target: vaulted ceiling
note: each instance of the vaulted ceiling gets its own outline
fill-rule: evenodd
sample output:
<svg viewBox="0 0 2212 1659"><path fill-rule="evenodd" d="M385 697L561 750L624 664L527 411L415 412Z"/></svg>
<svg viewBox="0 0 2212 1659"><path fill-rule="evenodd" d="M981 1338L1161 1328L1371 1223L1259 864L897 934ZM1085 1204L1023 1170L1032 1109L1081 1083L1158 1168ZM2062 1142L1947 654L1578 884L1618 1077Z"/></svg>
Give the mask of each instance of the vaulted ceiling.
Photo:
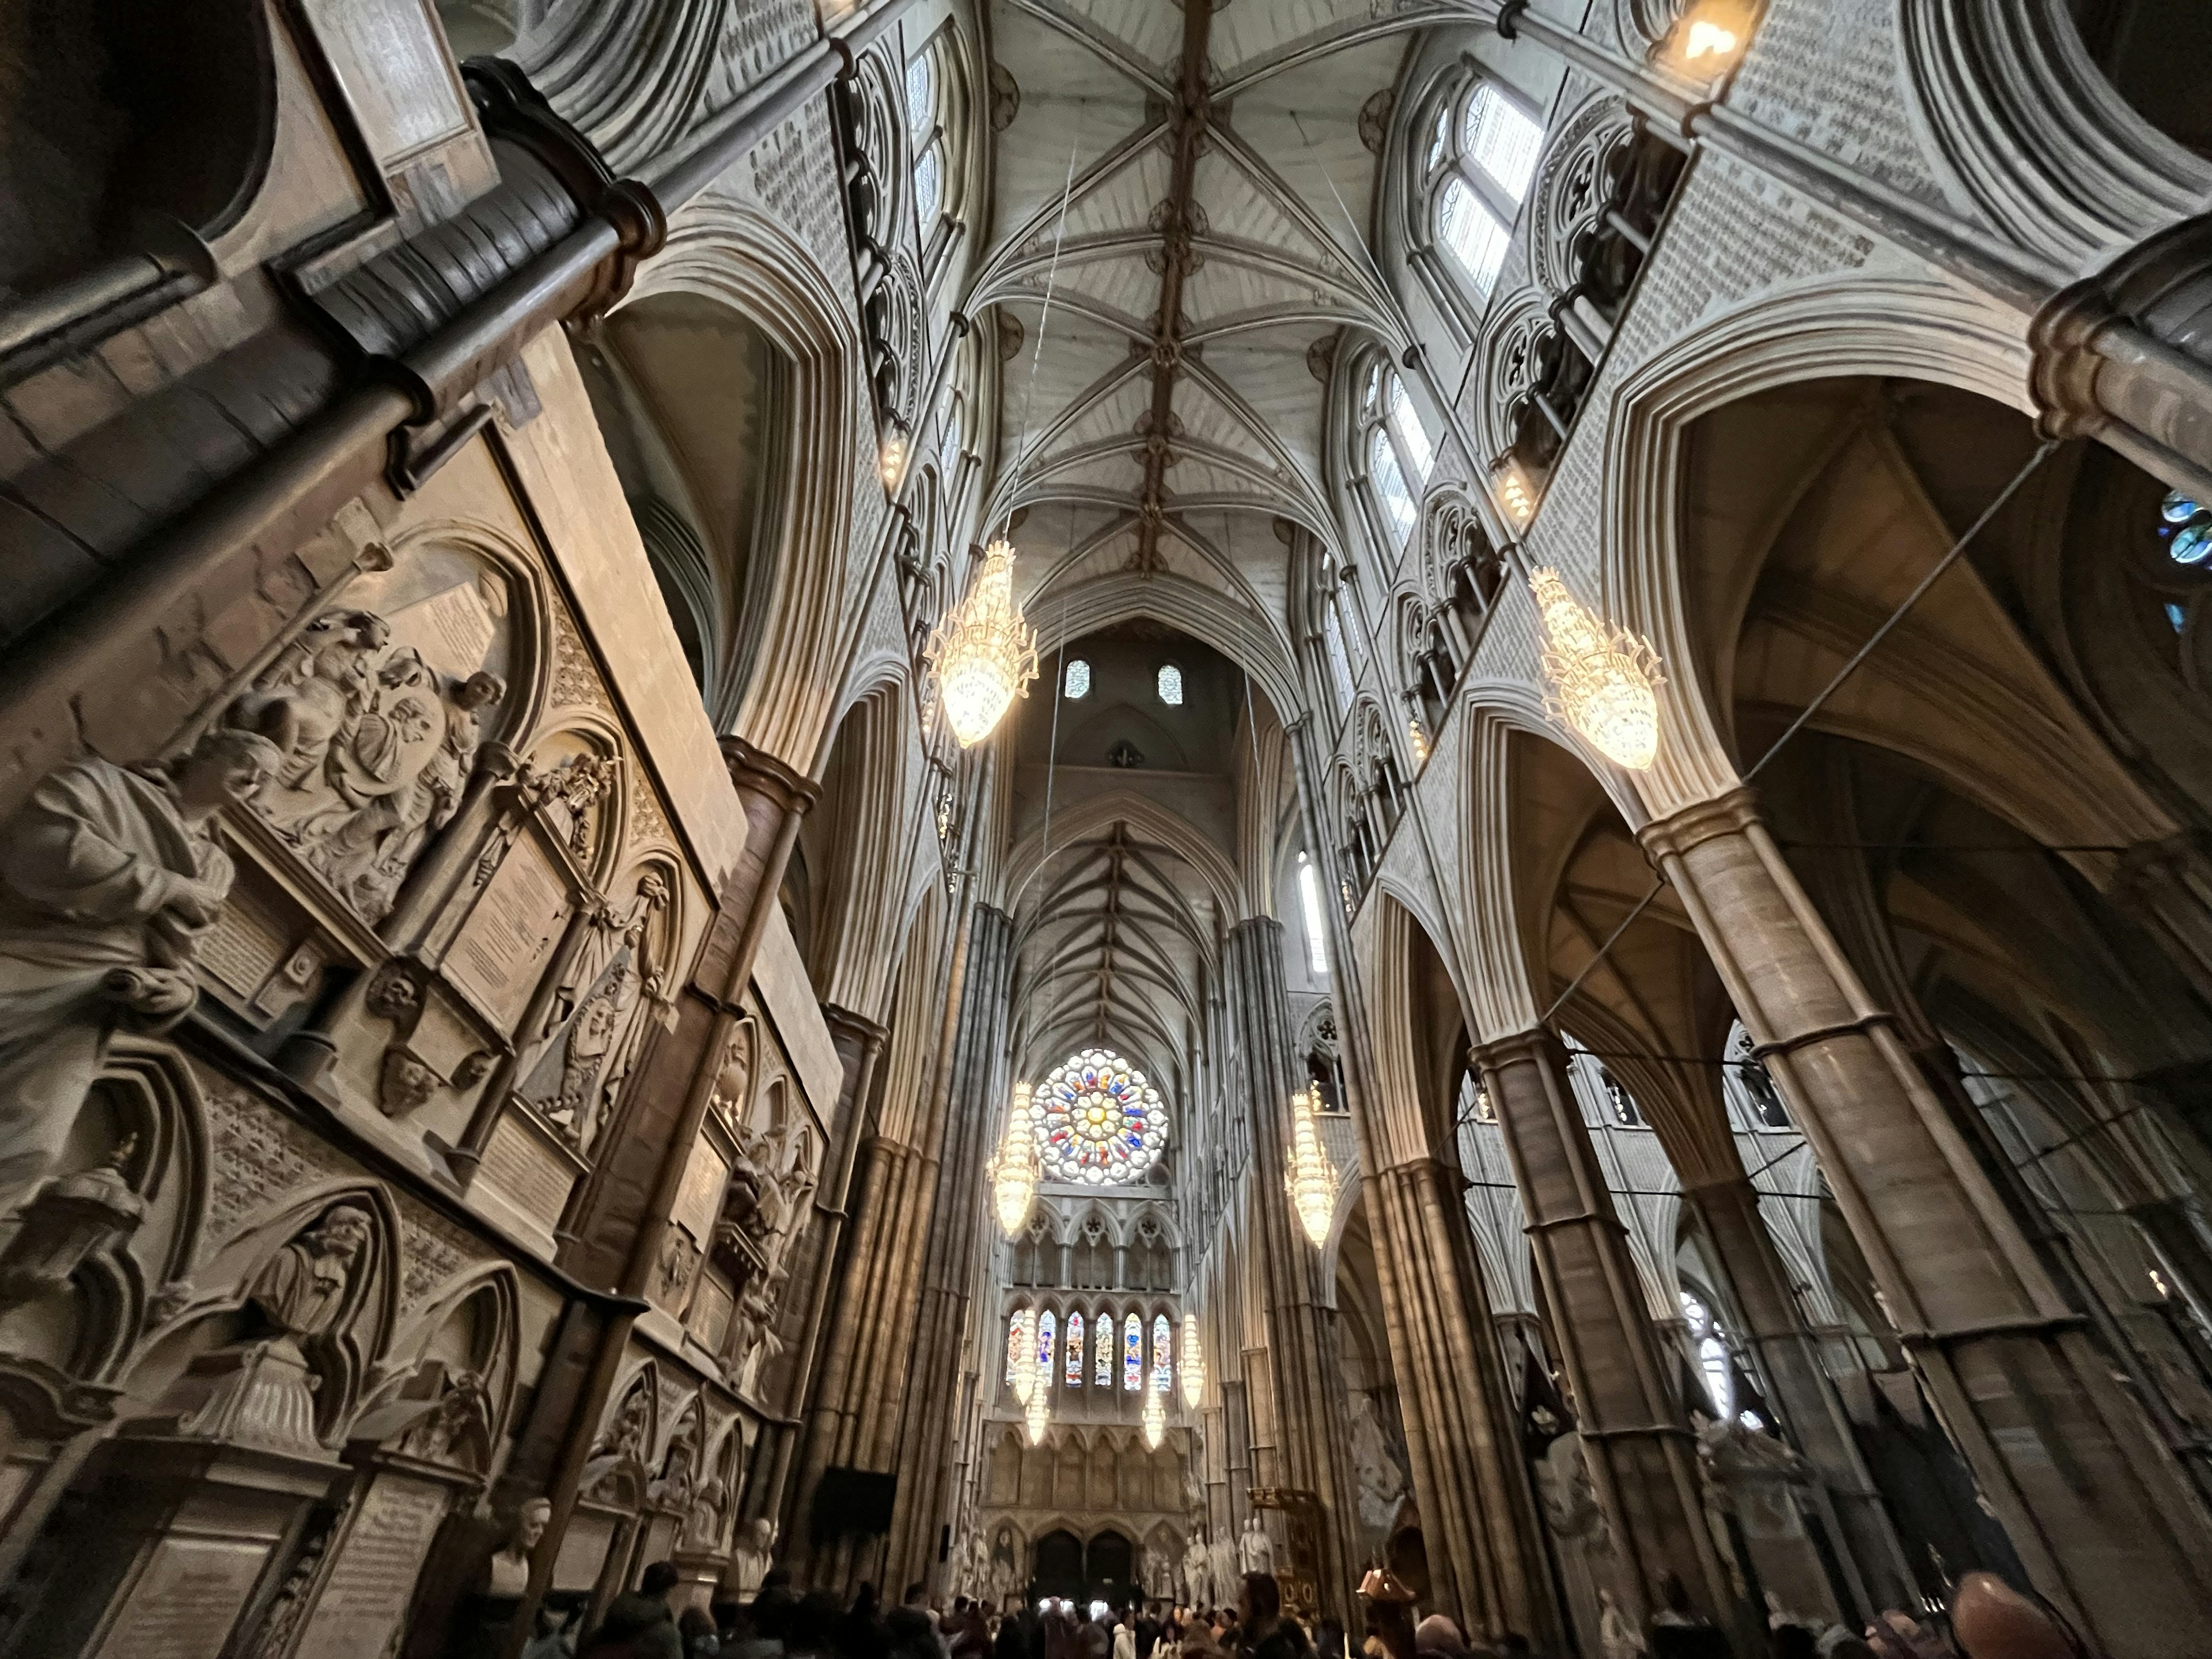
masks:
<svg viewBox="0 0 2212 1659"><path fill-rule="evenodd" d="M1142 615L1204 641L1264 680L1248 641L1271 637L1291 662L1287 520L1334 544L1338 535L1324 452L1328 374L1346 327L1397 342L1396 312L1366 252L1382 134L1409 33L1463 8L1328 0L994 0L988 45L1002 100L1010 76L1019 103L996 139L991 233L968 310L998 309L1005 411L990 531L1016 518L1024 603L1050 640L1064 614L1088 627ZM1194 848L1203 842L1223 871L1239 866L1236 815L1185 814L1170 825L1152 806L1091 823L1057 848L1018 902L1024 950L1017 989L1020 1062L1039 1069L1079 1042L1117 1045L1172 1091L1193 1078L1215 892ZM1249 744L1239 700L1224 699L1217 718ZM1041 769L1042 752L1024 742L1024 767ZM1221 623L1241 616L1244 649Z"/></svg>

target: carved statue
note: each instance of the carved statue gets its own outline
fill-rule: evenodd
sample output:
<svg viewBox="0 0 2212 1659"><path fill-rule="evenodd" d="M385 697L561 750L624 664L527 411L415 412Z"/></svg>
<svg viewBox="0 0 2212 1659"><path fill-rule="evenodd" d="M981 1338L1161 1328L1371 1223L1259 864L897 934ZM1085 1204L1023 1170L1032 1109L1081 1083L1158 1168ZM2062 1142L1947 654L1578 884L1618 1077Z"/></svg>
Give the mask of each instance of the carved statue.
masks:
<svg viewBox="0 0 2212 1659"><path fill-rule="evenodd" d="M701 1422L696 1414L687 1413L678 1423L662 1460L659 1474L648 1487L648 1501L662 1507L680 1510L689 1508L696 1474Z"/></svg>
<svg viewBox="0 0 2212 1659"><path fill-rule="evenodd" d="M763 1515L747 1522L741 1533L740 1540L732 1553L735 1592L740 1600L749 1600L757 1593L763 1581L773 1564L773 1554L779 1528L776 1521Z"/></svg>
<svg viewBox="0 0 2212 1659"><path fill-rule="evenodd" d="M601 1496L624 1465L641 1464L647 1449L646 1442L650 1425L650 1401L647 1389L635 1386L625 1398L614 1420L594 1444L580 1478L580 1489L586 1496Z"/></svg>
<svg viewBox="0 0 2212 1659"><path fill-rule="evenodd" d="M1186 1601L1191 1607L1203 1608L1214 1605L1212 1572L1205 1528L1195 1528L1187 1546L1182 1564L1182 1575Z"/></svg>
<svg viewBox="0 0 2212 1659"><path fill-rule="evenodd" d="M296 1341L325 1334L342 1311L355 1267L373 1232L368 1212L354 1205L342 1204L329 1211L316 1225L290 1243L264 1266L248 1292L248 1300L273 1327Z"/></svg>
<svg viewBox="0 0 2212 1659"><path fill-rule="evenodd" d="M1234 1540L1224 1534L1214 1538L1208 1547L1209 1575L1212 1596L1218 1601L1234 1601L1240 1574L1237 1547Z"/></svg>
<svg viewBox="0 0 2212 1659"><path fill-rule="evenodd" d="M458 679L437 673L412 646L390 649L391 626L372 611L343 609L317 618L226 714L227 725L268 738L281 752L280 763L252 798L253 805L354 909L373 923L388 915L406 873L432 834L452 818L476 762L484 709L504 698L507 688L501 677L483 672Z"/></svg>
<svg viewBox="0 0 2212 1659"><path fill-rule="evenodd" d="M502 1547L490 1559L488 1592L494 1596L519 1596L526 1593L532 1565L531 1557L550 1522L553 1507L550 1500L541 1497L528 1499L519 1508Z"/></svg>
<svg viewBox="0 0 2212 1659"><path fill-rule="evenodd" d="M198 996L192 963L228 895L234 870L205 827L223 805L253 795L283 759L267 738L222 730L205 734L185 756L165 764L127 769L91 756L59 768L35 789L0 834L0 1206L19 1198L51 1168L104 1060L108 1039L117 1029L160 1030L184 1016Z"/></svg>
<svg viewBox="0 0 2212 1659"><path fill-rule="evenodd" d="M1406 1478L1394 1455L1371 1395L1355 1391L1351 1397L1351 1448L1358 1483L1358 1505L1362 1523L1372 1532L1384 1532L1394 1520L1407 1488Z"/></svg>
<svg viewBox="0 0 2212 1659"><path fill-rule="evenodd" d="M748 1396L757 1389L761 1371L782 1351L785 1345L775 1328L775 1312L788 1273L788 1268L779 1267L768 1273L753 1278L746 1285L739 1299L736 1319L737 1340L732 1351L729 1375L732 1386Z"/></svg>
<svg viewBox="0 0 2212 1659"><path fill-rule="evenodd" d="M635 894L625 907L603 908L587 929L515 1074L525 1079L523 1091L581 1152L592 1149L644 1037L646 1012L665 1006L665 993L659 966L665 944L660 937L670 893L659 872L649 869L640 875ZM548 1082L540 1063L558 1045L558 1073Z"/></svg>
<svg viewBox="0 0 2212 1659"><path fill-rule="evenodd" d="M1248 1573L1272 1573L1274 1569L1274 1551L1272 1540L1264 1527L1257 1511L1249 1516L1245 1528L1238 1541L1238 1559L1242 1570Z"/></svg>

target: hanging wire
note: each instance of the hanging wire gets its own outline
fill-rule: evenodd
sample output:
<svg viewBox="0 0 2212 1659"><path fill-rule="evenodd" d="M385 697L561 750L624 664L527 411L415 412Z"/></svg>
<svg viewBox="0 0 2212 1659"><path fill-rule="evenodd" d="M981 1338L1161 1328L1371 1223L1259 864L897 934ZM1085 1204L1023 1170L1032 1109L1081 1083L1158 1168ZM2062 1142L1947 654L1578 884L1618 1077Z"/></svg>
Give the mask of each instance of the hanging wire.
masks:
<svg viewBox="0 0 2212 1659"><path fill-rule="evenodd" d="M1002 534L1011 533L1011 520L1014 511L1015 487L1025 469L1036 384L1054 300L1081 131L1080 126L1072 144L1037 333L1025 389L1021 434L1007 480L1000 524Z"/></svg>

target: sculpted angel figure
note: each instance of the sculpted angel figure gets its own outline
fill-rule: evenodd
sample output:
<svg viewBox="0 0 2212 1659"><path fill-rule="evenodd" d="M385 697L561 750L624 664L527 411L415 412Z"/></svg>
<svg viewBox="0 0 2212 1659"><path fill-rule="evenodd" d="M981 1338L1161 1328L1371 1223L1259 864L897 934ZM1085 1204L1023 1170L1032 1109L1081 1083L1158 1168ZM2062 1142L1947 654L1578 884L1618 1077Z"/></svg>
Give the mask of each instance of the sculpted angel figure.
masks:
<svg viewBox="0 0 2212 1659"><path fill-rule="evenodd" d="M250 798L272 775L283 757L264 737L220 728L205 734L187 754L167 763L125 768L91 755L60 768L43 781L0 831L0 1207L20 1196L52 1165L118 1029L160 1030L183 1017L198 996L192 965L200 943L215 924L234 880L233 863L208 831L209 822L226 804Z"/></svg>

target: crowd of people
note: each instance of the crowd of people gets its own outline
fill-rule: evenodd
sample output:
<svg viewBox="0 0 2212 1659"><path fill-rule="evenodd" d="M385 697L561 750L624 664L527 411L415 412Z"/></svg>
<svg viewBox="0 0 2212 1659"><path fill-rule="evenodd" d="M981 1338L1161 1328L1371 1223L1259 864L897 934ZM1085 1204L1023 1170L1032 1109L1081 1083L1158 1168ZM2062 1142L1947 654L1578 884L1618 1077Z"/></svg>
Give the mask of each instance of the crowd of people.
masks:
<svg viewBox="0 0 2212 1659"><path fill-rule="evenodd" d="M595 1629L580 1635L578 1611L543 1610L523 1659L1355 1659L1342 1624L1324 1617L1310 1631L1284 1611L1278 1579L1264 1571L1243 1575L1234 1607L1202 1608L1154 1603L1085 1609L1056 1600L1000 1610L994 1602L958 1597L949 1612L933 1606L919 1583L895 1606L884 1607L868 1583L848 1604L825 1592L794 1593L787 1573L773 1570L750 1605L727 1601L676 1610L671 1600L680 1577L670 1562L647 1567L638 1589L615 1598ZM1891 1610L1860 1633L1831 1622L1801 1620L1777 1612L1769 1621L1765 1659L2088 1659L2087 1652L2047 1607L1984 1572L1962 1579L1943 1628ZM1361 1589L1367 1620L1356 1659L1544 1659L1513 1632L1473 1643L1448 1616L1435 1613L1414 1623L1411 1595L1386 1574L1373 1574ZM1639 1633L1608 1617L1601 1659L1748 1659L1720 1628L1695 1614L1678 1581L1667 1583L1651 1620Z"/></svg>

